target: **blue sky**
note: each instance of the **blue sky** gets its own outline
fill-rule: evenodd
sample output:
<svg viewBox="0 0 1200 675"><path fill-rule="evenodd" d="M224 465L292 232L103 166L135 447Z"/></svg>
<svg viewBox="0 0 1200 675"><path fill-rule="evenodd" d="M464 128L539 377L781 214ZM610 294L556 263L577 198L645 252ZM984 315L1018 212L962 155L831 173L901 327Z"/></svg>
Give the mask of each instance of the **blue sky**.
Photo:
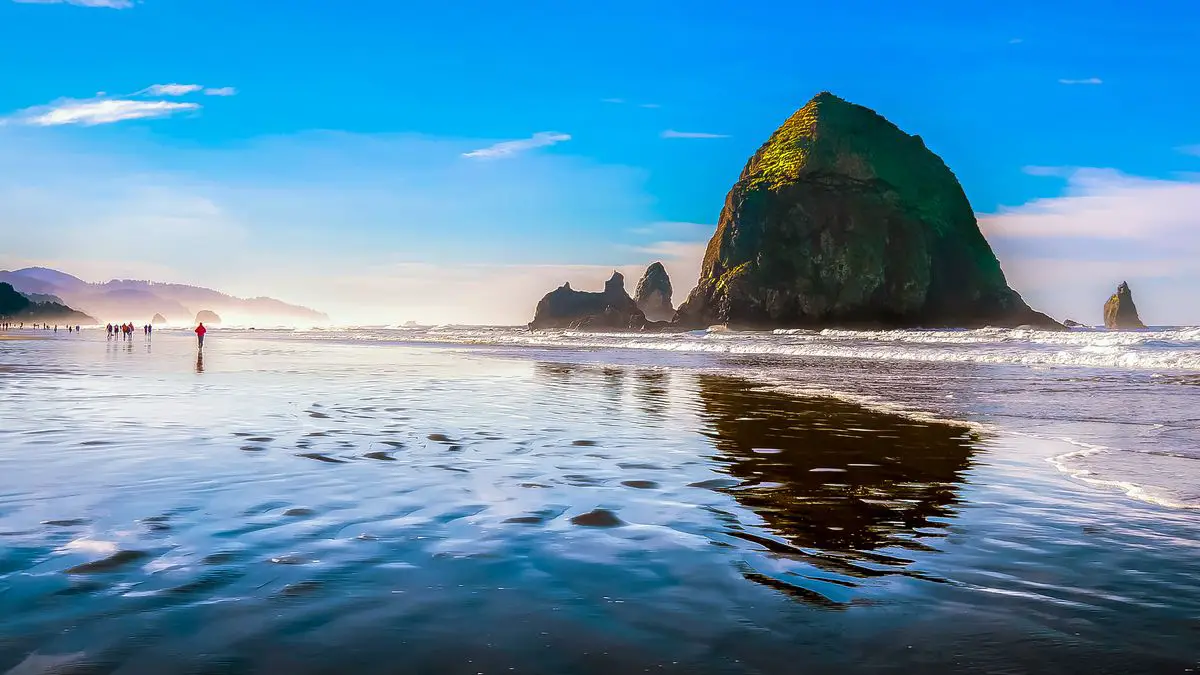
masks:
<svg viewBox="0 0 1200 675"><path fill-rule="evenodd" d="M312 304L346 319L525 321L538 294L569 278L576 287L598 287L613 266L633 275L653 258L665 258L682 294L695 280L696 258L744 161L793 110L824 89L875 109L910 133L919 133L959 176L1014 286L1047 311L1091 322L1110 287L1128 277L1149 322L1200 324L1200 216L1200 48L1200 5L1182 2L950 2L732 3L728 2L452 3L183 0L75 0L67 2L0 2L0 228L16 234L0 253L0 268L29 263L56 264L87 278L149 275Z"/></svg>

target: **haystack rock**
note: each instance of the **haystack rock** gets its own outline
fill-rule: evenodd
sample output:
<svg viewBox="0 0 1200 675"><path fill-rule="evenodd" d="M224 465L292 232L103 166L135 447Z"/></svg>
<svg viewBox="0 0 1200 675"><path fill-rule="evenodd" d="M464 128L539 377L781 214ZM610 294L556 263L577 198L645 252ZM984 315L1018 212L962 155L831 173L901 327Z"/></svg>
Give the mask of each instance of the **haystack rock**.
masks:
<svg viewBox="0 0 1200 675"><path fill-rule="evenodd" d="M649 266L636 287L635 300L638 308L642 310L648 320L655 321L671 321L675 313L671 300L673 291L670 279L662 263L654 262Z"/></svg>
<svg viewBox="0 0 1200 675"><path fill-rule="evenodd" d="M679 310L676 322L686 326L728 325L743 327L965 327L1025 325L1061 329L1061 324L1031 309L1007 283L996 257L979 229L972 207L952 171L916 136L910 136L873 111L824 92L801 108L752 156L728 196L704 258L699 283Z"/></svg>
<svg viewBox="0 0 1200 675"><path fill-rule="evenodd" d="M1104 305L1104 324L1107 329L1142 329L1146 327L1138 315L1132 296L1131 290L1126 282L1122 282L1114 293Z"/></svg>
<svg viewBox="0 0 1200 675"><path fill-rule="evenodd" d="M202 323L215 325L219 325L222 321L219 315L212 311L208 310L201 310L196 317L196 323Z"/></svg>
<svg viewBox="0 0 1200 675"><path fill-rule="evenodd" d="M607 281L603 292L585 292L572 290L568 283L545 295L536 307L535 316L529 327L536 329L640 330L646 327L646 317L625 290L623 275L614 271L612 277Z"/></svg>
<svg viewBox="0 0 1200 675"><path fill-rule="evenodd" d="M157 325L166 324L167 322L166 318L160 313L156 313L153 317L151 323L153 325Z"/></svg>

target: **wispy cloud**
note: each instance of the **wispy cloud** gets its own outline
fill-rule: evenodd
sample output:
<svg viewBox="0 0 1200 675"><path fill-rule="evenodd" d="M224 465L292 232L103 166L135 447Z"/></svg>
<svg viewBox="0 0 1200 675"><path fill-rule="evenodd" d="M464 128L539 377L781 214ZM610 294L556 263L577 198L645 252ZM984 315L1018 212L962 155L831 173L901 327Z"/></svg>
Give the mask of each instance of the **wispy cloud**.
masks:
<svg viewBox="0 0 1200 675"><path fill-rule="evenodd" d="M538 132L529 138L509 141L500 142L488 147L464 153L463 157L482 159L494 159L513 156L526 151L542 147L550 146L571 140L571 135L555 132Z"/></svg>
<svg viewBox="0 0 1200 675"><path fill-rule="evenodd" d="M214 88L208 88L204 89L204 94L210 96L223 96L221 97L233 96L237 94L237 89L230 86Z"/></svg>
<svg viewBox="0 0 1200 675"><path fill-rule="evenodd" d="M1180 152L1191 155L1200 156L1200 144L1195 145L1183 146L1176 149Z"/></svg>
<svg viewBox="0 0 1200 675"><path fill-rule="evenodd" d="M70 125L92 126L129 120L167 117L182 112L198 110L201 106L195 103L164 101L148 101L125 99L93 99L89 100L61 99L52 104L27 108L1 121L9 123L44 127Z"/></svg>
<svg viewBox="0 0 1200 675"><path fill-rule="evenodd" d="M1064 85L1100 85L1104 83L1100 78L1094 77L1083 79L1059 79L1058 82Z"/></svg>
<svg viewBox="0 0 1200 675"><path fill-rule="evenodd" d="M156 84L146 88L138 94L145 94L153 96L182 96L203 89L203 86L198 84L184 84L172 83L170 84Z"/></svg>
<svg viewBox="0 0 1200 675"><path fill-rule="evenodd" d="M130 0L14 0L14 2L25 4L67 4L84 7L122 9L132 8L135 4Z"/></svg>
<svg viewBox="0 0 1200 675"><path fill-rule="evenodd" d="M622 98L605 98L600 101L609 104L623 105L626 104L635 105L638 107L648 109L656 109L661 108L661 105L657 103L637 103L637 104Z"/></svg>
<svg viewBox="0 0 1200 675"><path fill-rule="evenodd" d="M1023 38L1013 38L1009 40L1009 44L1014 44L1012 45L1024 43L1023 42Z"/></svg>
<svg viewBox="0 0 1200 675"><path fill-rule="evenodd" d="M629 233L644 236L655 236L665 238L695 240L708 240L716 228L716 224L708 224L674 221L659 221L643 226L629 229Z"/></svg>
<svg viewBox="0 0 1200 675"><path fill-rule="evenodd" d="M1065 168L1052 172L1048 167L1038 167L1039 175L1067 177L1067 191L1063 196L1035 200L1014 208L1002 208L998 213L981 217L980 224L988 235L1002 237L1051 238L1079 237L1093 240L1140 240L1158 244L1170 242L1172 246L1186 245L1200 253L1200 230L1194 214L1200 213L1200 181L1164 180L1131 176L1112 169L1082 168Z"/></svg>
<svg viewBox="0 0 1200 675"><path fill-rule="evenodd" d="M1054 177L1069 178L1076 169L1075 167L1066 167L1044 166L1031 165L1022 168L1022 172L1030 176L1047 177Z"/></svg>
<svg viewBox="0 0 1200 675"><path fill-rule="evenodd" d="M666 130L661 133L661 137L665 139L715 139L728 138L729 136L724 134L720 134L699 132L685 132L673 130Z"/></svg>

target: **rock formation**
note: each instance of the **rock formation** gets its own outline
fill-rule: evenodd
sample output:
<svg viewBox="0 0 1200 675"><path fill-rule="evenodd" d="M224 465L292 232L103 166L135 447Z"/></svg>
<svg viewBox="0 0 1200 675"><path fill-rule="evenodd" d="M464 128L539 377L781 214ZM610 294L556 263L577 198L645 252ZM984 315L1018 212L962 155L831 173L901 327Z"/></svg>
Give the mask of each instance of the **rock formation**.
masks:
<svg viewBox="0 0 1200 675"><path fill-rule="evenodd" d="M1063 322L1064 327L1070 328L1085 327L1085 325L1070 319L1068 319Z"/></svg>
<svg viewBox="0 0 1200 675"><path fill-rule="evenodd" d="M209 310L201 310L196 317L196 323L201 323L217 325L221 324L221 317L214 312Z"/></svg>
<svg viewBox="0 0 1200 675"><path fill-rule="evenodd" d="M1122 282L1114 293L1104 305L1104 324L1107 329L1141 329L1146 327L1140 319L1135 306L1130 288L1126 282Z"/></svg>
<svg viewBox="0 0 1200 675"><path fill-rule="evenodd" d="M728 195L704 259L699 283L677 314L676 322L689 327L723 323L747 327L816 327L833 326L960 327L1032 325L1060 329L1060 324L1033 310L1008 286L997 259L979 229L972 208L952 171L916 136L910 136L873 111L826 92L819 94L787 120L751 158Z"/></svg>
<svg viewBox="0 0 1200 675"><path fill-rule="evenodd" d="M637 285L635 295L636 304L650 321L671 321L676 313L671 301L672 293L672 285L664 266L661 262L655 262L650 265Z"/></svg>
<svg viewBox="0 0 1200 675"><path fill-rule="evenodd" d="M166 324L167 322L166 318L160 313L155 313L150 324L157 325Z"/></svg>
<svg viewBox="0 0 1200 675"><path fill-rule="evenodd" d="M51 301L35 301L16 291L12 285L6 282L0 282L0 316L9 320L32 321L46 323L63 323L69 325L93 325L97 323L94 318L60 303Z"/></svg>
<svg viewBox="0 0 1200 675"><path fill-rule="evenodd" d="M535 329L641 330L647 326L646 317L625 290L623 275L616 271L607 282L603 292L585 292L572 290L568 283L545 295L536 307L535 316L529 327Z"/></svg>

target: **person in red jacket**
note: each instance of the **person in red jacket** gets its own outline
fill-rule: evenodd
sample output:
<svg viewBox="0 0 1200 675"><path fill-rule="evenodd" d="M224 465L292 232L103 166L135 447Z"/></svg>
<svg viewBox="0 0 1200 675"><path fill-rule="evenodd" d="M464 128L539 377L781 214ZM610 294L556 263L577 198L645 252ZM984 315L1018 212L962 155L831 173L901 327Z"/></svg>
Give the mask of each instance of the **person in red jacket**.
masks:
<svg viewBox="0 0 1200 675"><path fill-rule="evenodd" d="M205 332L206 334L207 330L203 324L204 323L199 323L198 327L195 330L198 340L198 347L201 348L203 347Z"/></svg>

